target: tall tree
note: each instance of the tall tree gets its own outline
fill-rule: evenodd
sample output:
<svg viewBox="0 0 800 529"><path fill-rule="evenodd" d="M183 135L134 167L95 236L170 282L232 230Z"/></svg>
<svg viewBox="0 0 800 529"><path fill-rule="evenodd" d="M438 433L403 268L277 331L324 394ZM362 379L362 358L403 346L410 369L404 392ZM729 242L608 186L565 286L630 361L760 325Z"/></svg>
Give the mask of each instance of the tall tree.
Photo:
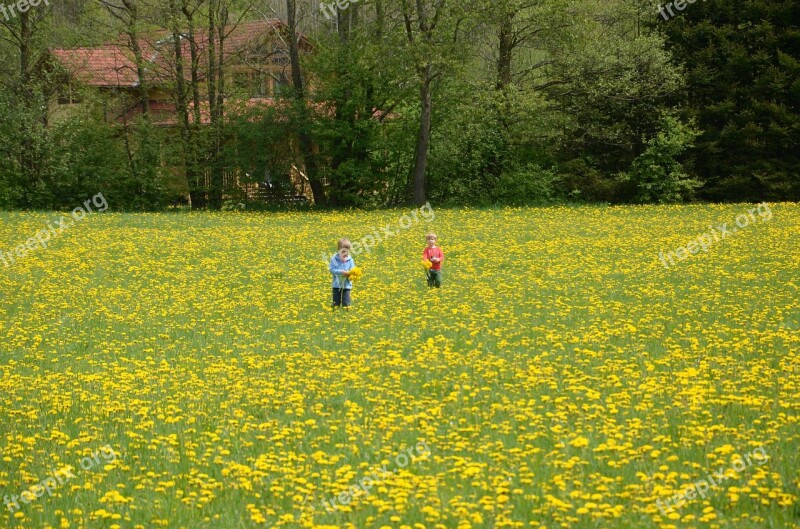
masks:
<svg viewBox="0 0 800 529"><path fill-rule="evenodd" d="M113 18L122 24L123 33L127 38L127 44L134 58L138 82L138 87L142 112L145 118L149 118L149 80L146 74L146 62L142 50L140 39L140 28L141 22L139 0L122 0L118 3L111 0L100 0L101 4Z"/></svg>
<svg viewBox="0 0 800 529"><path fill-rule="evenodd" d="M171 58L174 62L174 81L173 92L178 116L182 149L192 208L197 209L205 208L207 204L207 193L204 174L198 161L199 148L196 144L197 137L196 132L197 123L193 124L190 119L189 96L190 88L194 92L191 86L187 87L186 65L184 57L184 34L182 24L182 9L177 0L168 0L168 18L171 48L173 53ZM196 62L190 61L190 68L194 69Z"/></svg>
<svg viewBox="0 0 800 529"><path fill-rule="evenodd" d="M16 126L21 133L20 140L14 151L22 180L21 184L28 203L43 205L40 198L46 202L46 198L37 196L43 193L46 185L42 178L42 165L47 143L46 139L47 107L45 100L45 80L38 66L45 49L44 42L51 6L48 4L39 6L34 9L18 10L15 16L0 18L0 40L9 45L14 54L11 62L16 68L3 83L12 96L9 101L19 122ZM13 3L7 10L16 7Z"/></svg>
<svg viewBox="0 0 800 529"><path fill-rule="evenodd" d="M298 129L299 148L306 174L311 188L315 203L322 206L327 203L325 192L319 174L313 140L309 129L311 125L310 105L308 104L307 95L300 57L300 40L298 28L296 0L286 0L287 22L288 20L287 32L291 71L295 116Z"/></svg>
<svg viewBox="0 0 800 529"><path fill-rule="evenodd" d="M376 27L382 27L383 10L379 4L371 12L371 6L352 5L348 9L339 10L332 30L317 37L317 49L307 68L312 72L317 83L316 95L330 111L319 116L314 133L321 150L320 170L328 179L328 200L332 206L360 206L377 203L384 204L389 201L385 164L372 154L381 149L381 129L400 101L409 95L407 89L397 89L404 84L402 74L396 67L396 47L386 45L376 34Z"/></svg>
<svg viewBox="0 0 800 529"><path fill-rule="evenodd" d="M409 0L401 0L402 13L409 52L414 56L419 92L420 118L412 180L412 191L414 203L418 205L424 205L426 201L426 187L425 182L431 130L432 110L432 84L444 72L444 62L434 60L441 55L441 50L435 45L440 44L439 25L442 18L446 16L446 0L417 0L413 3Z"/></svg>

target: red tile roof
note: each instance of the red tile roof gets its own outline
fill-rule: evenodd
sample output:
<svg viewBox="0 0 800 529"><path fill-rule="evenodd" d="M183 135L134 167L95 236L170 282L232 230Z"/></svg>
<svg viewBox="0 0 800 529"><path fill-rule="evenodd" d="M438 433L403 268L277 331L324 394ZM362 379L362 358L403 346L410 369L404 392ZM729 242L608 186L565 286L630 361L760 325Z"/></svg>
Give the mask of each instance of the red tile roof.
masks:
<svg viewBox="0 0 800 529"><path fill-rule="evenodd" d="M138 78L135 63L121 47L112 45L89 48L87 47L72 49L54 49L50 52L80 81L92 86L135 87L138 83Z"/></svg>
<svg viewBox="0 0 800 529"><path fill-rule="evenodd" d="M52 55L62 63L77 79L91 86L108 87L135 87L139 83L133 55L126 43L127 37L121 36L116 44L111 44L95 47L84 47L72 49L50 49ZM146 82L155 83L168 81L174 77L175 68L174 46L169 32L162 31L155 34L149 39L141 39L139 43L147 69ZM278 19L244 22L225 28L224 57L226 61L249 50L251 45L267 34L282 30L286 25ZM205 64L207 60L208 38L207 30L204 28L195 35L200 64ZM189 79L190 44L185 37L181 42L186 78ZM310 45L306 38L301 38L301 47L309 49ZM281 54L279 50L268 50L272 53ZM205 68L200 68L200 73L204 72Z"/></svg>

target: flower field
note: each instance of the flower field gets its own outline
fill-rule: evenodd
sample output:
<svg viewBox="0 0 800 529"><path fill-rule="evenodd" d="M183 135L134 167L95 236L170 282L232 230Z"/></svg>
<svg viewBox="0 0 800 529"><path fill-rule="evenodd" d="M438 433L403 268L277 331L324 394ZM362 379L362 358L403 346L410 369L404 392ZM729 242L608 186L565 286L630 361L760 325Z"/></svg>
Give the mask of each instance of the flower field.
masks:
<svg viewBox="0 0 800 529"><path fill-rule="evenodd" d="M800 528L800 206L772 203L769 219L752 216L748 225L667 266L658 258L747 213L751 205L454 210L436 209L435 220L415 218L410 228L397 223L409 209L374 212L125 214L93 213L48 244L6 266L0 260L0 484L2 528L388 528L413 529L520 528ZM330 310L331 276L320 253L333 253L340 236L356 241L387 224L396 232L353 258L364 274L354 285L352 309ZM0 213L0 251L25 243L57 213ZM436 231L445 256L442 289L428 289L420 257L430 230Z"/></svg>

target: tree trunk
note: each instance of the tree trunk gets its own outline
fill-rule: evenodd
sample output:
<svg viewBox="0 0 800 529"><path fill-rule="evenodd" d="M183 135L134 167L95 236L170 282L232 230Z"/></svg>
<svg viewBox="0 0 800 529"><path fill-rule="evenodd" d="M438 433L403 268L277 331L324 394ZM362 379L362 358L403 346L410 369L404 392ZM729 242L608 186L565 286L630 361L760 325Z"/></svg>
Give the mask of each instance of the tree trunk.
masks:
<svg viewBox="0 0 800 529"><path fill-rule="evenodd" d="M225 139L225 87L224 64L224 54L228 13L224 5L219 12L215 14L215 19L218 41L216 60L216 69L215 76L217 80L215 109L212 117L213 150L211 168L211 201L214 208L221 209L223 203L224 185L224 169L222 157Z"/></svg>
<svg viewBox="0 0 800 529"><path fill-rule="evenodd" d="M33 102L32 91L30 85L31 80L29 63L30 59L31 30L29 22L29 16L27 12L25 13L20 13L20 84L18 92L27 116ZM37 177L33 165L33 139L27 134L22 144L22 166L33 188Z"/></svg>
<svg viewBox="0 0 800 529"><path fill-rule="evenodd" d="M122 4L128 12L127 33L137 69L137 78L139 83L140 99L143 115L146 120L149 116L149 96L145 73L144 61L140 44L139 45L137 28L138 20L138 5L130 0L122 0Z"/></svg>
<svg viewBox="0 0 800 529"><path fill-rule="evenodd" d="M513 24L514 14L511 12L505 12L502 16L500 23L499 34L499 55L497 67L498 71L497 90L504 90L512 81L512 60L514 43L513 42Z"/></svg>
<svg viewBox="0 0 800 529"><path fill-rule="evenodd" d="M442 69L438 65L435 72L429 48L420 57L416 67L417 75L420 86L420 107L421 112L415 160L411 184L414 203L423 206L426 202L426 177L427 161L430 139L432 112L432 84L435 78L442 74ZM434 35L439 18L445 6L445 0L439 0L430 6L423 0L418 0L413 4L407 0L402 0L402 14L409 47L413 53L415 48L421 43L429 45L434 41ZM429 11L429 7L434 7L433 11ZM418 31L419 39L415 38Z"/></svg>
<svg viewBox="0 0 800 529"><path fill-rule="evenodd" d="M199 63L198 50L194 32L193 12L189 8L188 4L185 1L182 7L182 11L187 20L188 26L188 39L190 46L190 74L192 95L194 108L193 109L193 115L195 128L199 128L202 124L201 119L199 77L198 73Z"/></svg>
<svg viewBox="0 0 800 529"><path fill-rule="evenodd" d="M221 130L222 124L218 110L217 91L217 73L218 63L216 42L217 38L217 14L218 4L217 0L210 0L208 16L208 66L207 77L210 127L212 136L209 150L211 177L210 195L209 200L212 208L221 209L223 201L223 183L221 162L220 158L221 154ZM222 71L218 76L222 79Z"/></svg>
<svg viewBox="0 0 800 529"><path fill-rule="evenodd" d="M192 114L193 118L191 126L193 140L192 145L193 161L195 165L194 169L198 183L204 194L203 206L221 210L221 200L214 200L213 196L214 192L208 181L208 169L211 164L201 158L206 153L206 149L201 143L201 138L205 136L199 133L203 126L200 102L201 98L199 82L199 56L194 27L194 13L190 8L187 1L183 0L182 11L187 21L187 37L190 47L190 84L193 108Z"/></svg>
<svg viewBox="0 0 800 529"><path fill-rule="evenodd" d="M224 65L225 67L224 54L225 42L226 38L225 31L228 21L228 13L227 8L223 6L219 13L219 17L217 21L217 29L219 37L218 42L219 44L217 66L218 66L217 75L218 82L217 87L217 114L221 124L224 120L225 108L224 104L225 92L225 86Z"/></svg>
<svg viewBox="0 0 800 529"><path fill-rule="evenodd" d="M207 79L209 108L210 118L212 125L216 122L217 115L216 114L217 105L216 96L216 70L217 66L216 55L216 14L217 4L216 0L210 0L208 16L208 48L207 52L208 58L208 66Z"/></svg>
<svg viewBox="0 0 800 529"><path fill-rule="evenodd" d="M319 179L318 170L315 155L313 151L313 141L307 130L307 126L310 121L309 111L305 96L304 84L301 69L299 55L299 47L296 22L296 0L286 0L289 37L289 46L294 96L300 118L298 138L299 140L300 154L304 162L305 172L310 184L315 204L320 205L326 204L326 199L322 183Z"/></svg>
<svg viewBox="0 0 800 529"><path fill-rule="evenodd" d="M413 176L413 195L415 204L422 207L426 202L426 175L427 159L430 140L431 119L432 109L432 97L430 84L431 66L427 65L420 73L421 82L420 87L421 114L419 131L416 149L416 154L414 171Z"/></svg>
<svg viewBox="0 0 800 529"><path fill-rule="evenodd" d="M0 40L13 47L6 50L14 53L19 61L18 76L13 74L2 76L3 86L12 92L13 106L20 110L18 127L22 135L14 155L19 165L20 184L25 189L19 205L51 208L55 204L53 195L44 191L44 178L41 171L42 163L49 145L47 129L48 117L48 97L53 87L47 75L42 76L36 67L39 53L46 40L42 35L48 26L41 22L51 16L51 8L41 6L37 8L13 13L13 1L9 6L11 16L0 17L0 27L4 27L8 34L0 34ZM14 69L12 58L6 65Z"/></svg>
<svg viewBox="0 0 800 529"><path fill-rule="evenodd" d="M515 12L509 10L502 13L499 23L499 49L497 65L497 78L496 87L500 100L495 106L497 117L502 128L502 142L500 148L494 150L492 155L487 159L484 172L498 180L503 173L507 156L508 141L511 124L512 105L509 92L511 88L512 78L512 63L514 50L516 46L514 31ZM496 185L493 182L490 186Z"/></svg>
<svg viewBox="0 0 800 529"><path fill-rule="evenodd" d="M375 0L375 34L378 39L382 38L384 33L385 19L384 5L382 0Z"/></svg>
<svg viewBox="0 0 800 529"><path fill-rule="evenodd" d="M186 97L186 87L182 48L181 35L178 21L179 13L175 0L170 0L171 34L174 46L176 70L176 108L180 121L180 126L184 155L184 161L186 168L186 175L189 186L190 196L193 209L201 209L206 207L206 198L204 186L200 182L196 161L196 155L192 128L189 121L188 103Z"/></svg>

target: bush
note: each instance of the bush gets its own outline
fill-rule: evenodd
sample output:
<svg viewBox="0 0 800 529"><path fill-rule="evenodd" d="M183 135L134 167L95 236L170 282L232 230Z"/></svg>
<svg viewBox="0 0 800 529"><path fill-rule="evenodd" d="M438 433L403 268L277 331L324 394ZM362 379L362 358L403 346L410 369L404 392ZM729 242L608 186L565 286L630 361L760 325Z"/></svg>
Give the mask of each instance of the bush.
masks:
<svg viewBox="0 0 800 529"><path fill-rule="evenodd" d="M530 164L505 172L500 176L497 187L493 195L496 202L512 205L523 205L535 203L549 203L554 201L558 198L556 188L560 180L557 174L552 170L543 168L536 164Z"/></svg>
<svg viewBox="0 0 800 529"><path fill-rule="evenodd" d="M699 133L692 123L686 124L675 117L667 115L662 118L661 129L654 137L647 140L645 151L634 160L628 172L619 174L620 182L632 182L636 187L635 200L639 202L657 202L662 203L679 202L692 198L694 191L702 185L698 180L690 177L679 160L680 156L692 146Z"/></svg>

